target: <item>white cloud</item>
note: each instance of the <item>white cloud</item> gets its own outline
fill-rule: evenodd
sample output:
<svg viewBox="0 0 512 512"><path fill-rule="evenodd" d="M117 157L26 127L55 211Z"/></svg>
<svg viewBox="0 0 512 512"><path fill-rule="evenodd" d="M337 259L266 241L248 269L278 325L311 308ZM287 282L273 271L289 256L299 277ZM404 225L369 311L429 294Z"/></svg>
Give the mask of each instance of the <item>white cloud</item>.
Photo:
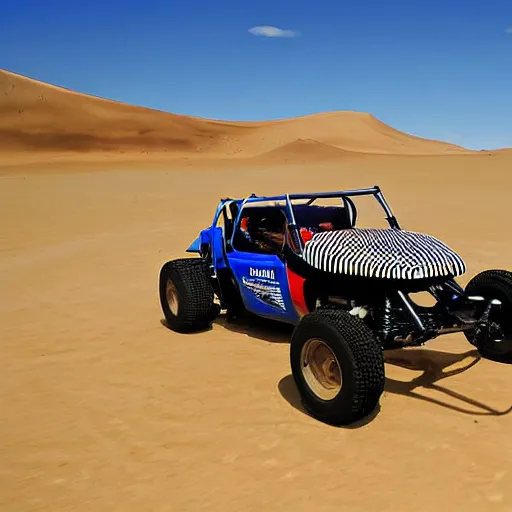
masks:
<svg viewBox="0 0 512 512"><path fill-rule="evenodd" d="M267 26L256 26L249 29L249 33L257 36L270 37L294 37L298 35L298 32L291 30L287 30L281 29L277 27L271 26L265 25Z"/></svg>
<svg viewBox="0 0 512 512"><path fill-rule="evenodd" d="M505 32L508 34L512 34L512 26L507 28L506 27Z"/></svg>

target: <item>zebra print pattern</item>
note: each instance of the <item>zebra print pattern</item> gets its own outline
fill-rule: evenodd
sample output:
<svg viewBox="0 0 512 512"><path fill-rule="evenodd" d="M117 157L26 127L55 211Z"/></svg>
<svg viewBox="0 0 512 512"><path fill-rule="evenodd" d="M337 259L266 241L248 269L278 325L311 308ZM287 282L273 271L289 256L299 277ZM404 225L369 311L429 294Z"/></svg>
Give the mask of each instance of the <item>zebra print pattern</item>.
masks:
<svg viewBox="0 0 512 512"><path fill-rule="evenodd" d="M325 272L374 278L401 279L411 280L416 279L457 276L461 275L467 270L464 261L446 245L430 235L389 228L384 229L355 228L345 230L316 233L311 240L306 243L302 257L310 265Z"/></svg>

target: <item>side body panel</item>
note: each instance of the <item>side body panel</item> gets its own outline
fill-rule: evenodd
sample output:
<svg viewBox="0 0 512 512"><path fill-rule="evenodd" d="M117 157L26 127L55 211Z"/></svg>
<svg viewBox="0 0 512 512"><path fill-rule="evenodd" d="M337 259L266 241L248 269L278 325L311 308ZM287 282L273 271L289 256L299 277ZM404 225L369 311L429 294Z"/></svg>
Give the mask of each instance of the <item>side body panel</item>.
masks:
<svg viewBox="0 0 512 512"><path fill-rule="evenodd" d="M287 270L283 261L276 255L255 254L251 253L233 251L227 254L227 260L237 282L245 308L255 315L295 325L300 319L301 315L297 309L290 290Z"/></svg>
<svg viewBox="0 0 512 512"><path fill-rule="evenodd" d="M240 222L242 210L245 200L222 200L217 207L211 226L200 231L199 235L188 248L187 252L202 254L206 247L211 258L216 273L220 270L229 269L233 275L246 309L252 313L258 316L296 325L305 314L309 311L306 303L304 291L305 279L290 270L281 256L238 251L233 249L231 245L235 228ZM232 220L233 225L227 241L223 223L226 219L225 214L231 203L236 203L239 212Z"/></svg>

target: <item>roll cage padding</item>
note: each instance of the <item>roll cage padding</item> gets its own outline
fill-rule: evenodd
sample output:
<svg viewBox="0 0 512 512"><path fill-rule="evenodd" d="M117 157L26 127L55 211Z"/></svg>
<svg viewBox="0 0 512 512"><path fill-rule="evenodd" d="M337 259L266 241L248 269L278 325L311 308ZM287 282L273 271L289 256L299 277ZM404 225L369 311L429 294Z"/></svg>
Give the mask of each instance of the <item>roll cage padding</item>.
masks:
<svg viewBox="0 0 512 512"><path fill-rule="evenodd" d="M350 222L352 227L356 226L358 212L356 207L353 201L350 197L347 196L342 198L344 205L347 210Z"/></svg>
<svg viewBox="0 0 512 512"><path fill-rule="evenodd" d="M222 214L224 218L225 231L225 235L226 241L230 239L232 235L236 219L238 215L239 210L238 205L235 201L230 201L227 205L231 215L231 218L229 218L224 208Z"/></svg>

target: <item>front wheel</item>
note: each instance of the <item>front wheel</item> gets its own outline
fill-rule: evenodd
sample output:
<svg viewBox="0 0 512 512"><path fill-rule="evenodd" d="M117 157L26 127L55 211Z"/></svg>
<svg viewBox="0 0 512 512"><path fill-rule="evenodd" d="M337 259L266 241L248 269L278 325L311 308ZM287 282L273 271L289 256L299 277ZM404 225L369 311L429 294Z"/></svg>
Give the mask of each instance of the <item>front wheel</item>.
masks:
<svg viewBox="0 0 512 512"><path fill-rule="evenodd" d="M491 339L482 341L477 340L473 332L466 332L465 335L469 342L476 346L482 356L488 359L499 362L512 362L512 273L504 270L487 270L478 274L471 279L466 286L465 293L474 296L483 296L487 301L498 299L501 303L500 307L492 314L489 320L498 327L502 334L501 339L496 341Z"/></svg>
<svg viewBox="0 0 512 512"><path fill-rule="evenodd" d="M194 332L207 328L219 312L219 307L214 301L214 291L208 275L208 265L204 260L196 258L183 258L166 262L161 269L159 279L159 292L161 307L168 325L174 331L184 333Z"/></svg>
<svg viewBox="0 0 512 512"><path fill-rule="evenodd" d="M334 425L346 425L361 419L370 414L378 404L384 389L385 374L383 353L371 331L360 319L352 316L343 310L331 309L319 309L303 317L295 329L291 339L290 358L292 374L300 394L304 408L314 417L326 423Z"/></svg>

